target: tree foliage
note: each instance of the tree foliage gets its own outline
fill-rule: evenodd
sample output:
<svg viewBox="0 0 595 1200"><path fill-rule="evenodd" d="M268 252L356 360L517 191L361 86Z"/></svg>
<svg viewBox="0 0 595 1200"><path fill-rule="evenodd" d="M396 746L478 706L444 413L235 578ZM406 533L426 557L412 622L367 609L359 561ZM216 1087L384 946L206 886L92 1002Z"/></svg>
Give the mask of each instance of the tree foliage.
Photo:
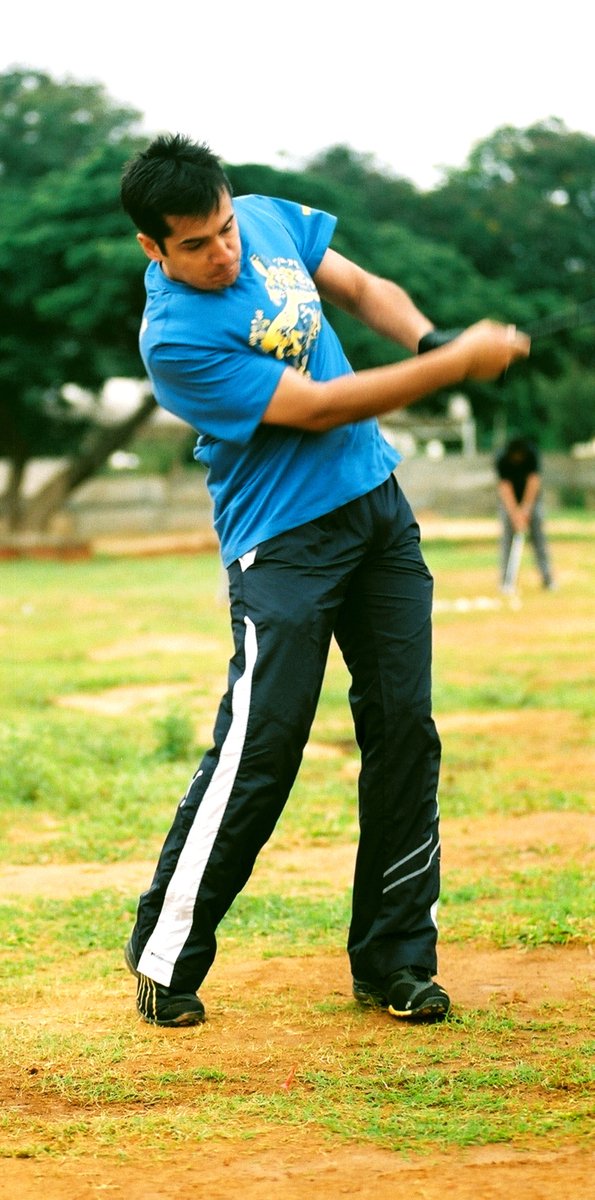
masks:
<svg viewBox="0 0 595 1200"><path fill-rule="evenodd" d="M439 327L457 328L487 315L528 328L546 314L571 311L595 295L592 227L595 210L595 138L567 131L561 122L553 119L525 129L502 128L478 145L463 168L449 172L441 185L428 192L419 191L410 181L378 171L369 155L356 154L349 147L337 146L311 160L303 174L246 166L231 171L240 191L263 190L332 209L340 217L334 247L376 272L401 283ZM468 386L483 443L489 448L495 427L521 429L538 437L542 445L560 449L585 436L585 426L593 422L593 403L585 409L570 401L578 372L593 366L592 329L581 329L535 341L530 366L517 366L503 385ZM356 369L395 360L395 346L383 342L343 314L330 314ZM444 405L443 396L426 402L429 408ZM576 415L560 419L559 406Z"/></svg>
<svg viewBox="0 0 595 1200"><path fill-rule="evenodd" d="M84 454L92 471L106 458L101 451L102 438L111 448L113 428L108 435L87 418L72 412L60 396L66 381L97 390L110 375L139 375L137 342L138 315L143 303L142 268L127 220L116 204L121 167L136 145L132 131L139 113L113 104L98 85L58 84L41 72L16 71L0 77L0 197L4 219L0 228L0 327L3 335L0 361L0 436L3 453L13 464L4 504L11 527L28 526L33 506L24 502L20 487L27 461L38 454ZM36 524L43 523L61 498L53 491L52 506L37 505Z"/></svg>
<svg viewBox="0 0 595 1200"><path fill-rule="evenodd" d="M505 277L519 294L557 293L581 301L593 295L593 222L595 218L595 139L567 131L560 121L552 120L521 130L505 126L473 149L466 168L450 172L443 187L425 197L422 219L424 232L442 237L454 220L458 245L484 275L490 278Z"/></svg>
<svg viewBox="0 0 595 1200"><path fill-rule="evenodd" d="M141 369L137 345L138 325L144 301L142 258L117 200L122 165L138 146L137 111L115 104L98 85L56 81L40 71L16 70L0 76L0 196L3 218L0 228L0 328L0 451L14 463L7 505L13 523L44 522L60 500L59 488L34 509L19 502L20 479L29 456L49 453L70 455L61 497L101 464L117 436L71 413L60 394L67 381L97 391L110 375L138 376ZM338 215L334 247L372 271L400 282L439 327L458 327L488 315L526 327L545 314L574 308L595 296L592 228L595 215L595 140L552 119L525 129L501 128L473 149L465 166L448 172L440 185L425 193L408 180L379 170L372 157L338 145L314 157L300 172L251 163L227 167L235 193L265 192L326 209ZM539 435L542 445L560 448L592 436L593 330L581 329L536 342L530 365L514 368L506 385L469 388L484 445L489 448L495 419ZM401 352L342 313L328 310L355 370L394 360ZM121 427L122 442L134 432L134 421ZM138 411L138 422L145 419L150 402ZM441 396L428 401L428 407L444 404Z"/></svg>

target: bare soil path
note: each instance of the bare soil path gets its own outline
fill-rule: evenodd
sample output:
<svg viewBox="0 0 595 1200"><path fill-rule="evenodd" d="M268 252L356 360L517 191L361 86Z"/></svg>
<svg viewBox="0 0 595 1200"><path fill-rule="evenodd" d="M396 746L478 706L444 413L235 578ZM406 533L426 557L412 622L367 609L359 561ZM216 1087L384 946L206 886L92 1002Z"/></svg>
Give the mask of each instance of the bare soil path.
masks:
<svg viewBox="0 0 595 1200"><path fill-rule="evenodd" d="M148 1155L130 1142L125 1162L91 1146L84 1157L3 1159L0 1174L0 1198L26 1200L92 1200L103 1195L136 1200L227 1200L241 1192L242 1200L333 1200L342 1196L394 1200L402 1195L413 1200L485 1200L522 1195L524 1200L557 1200L561 1194L587 1198L592 1185L594 1157L585 1146L496 1145L478 1146L427 1156L413 1156L309 1130L270 1126L248 1138L222 1137ZM239 1095L305 1087L299 1063L323 1055L343 1037L346 1051L362 1033L356 1024L330 1031L310 1018L313 1007L331 997L349 1004L350 978L344 955L247 960L224 949L202 992L210 1019L201 1030L155 1031L138 1023L138 1067L150 1060L153 1069L173 1072L190 1057L225 1071ZM563 1013L565 1029L585 1028L592 990L595 962L588 946L552 946L529 950L466 945L444 944L441 955L441 974L460 1009L492 1006L496 1012L511 1008L529 1022L548 1004ZM581 813L541 813L498 821L445 821L446 870L481 864L496 852L514 853L526 862L554 843L570 855L586 852L593 833L593 818ZM0 898L39 895L58 898L87 894L105 886L135 892L147 884L151 864L143 863L5 866L0 869ZM341 845L289 850L266 848L252 886L265 891L279 875L347 887L352 874L354 847ZM0 1110L51 1122L65 1119L65 1101L38 1087L38 1066L30 1080L15 1075L0 1082ZM3 1003L3 1019L18 1035L20 1026L33 1020L54 1031L81 1021L80 996L63 996L58 1011L51 995L41 996L33 1012ZM117 1024L132 1005L132 981L119 963L108 991L90 988L85 1000L90 1018L99 1024ZM414 1031L399 1026L381 1013L370 1013L368 1035L376 1039L410 1037ZM289 992L303 1019L290 1028L274 1018L275 998ZM527 1042L516 1045L512 1036L505 1052L510 1061L527 1053ZM244 990L259 1001L248 1016L237 1002ZM66 1115L70 1121L83 1120L89 1111L70 1104Z"/></svg>

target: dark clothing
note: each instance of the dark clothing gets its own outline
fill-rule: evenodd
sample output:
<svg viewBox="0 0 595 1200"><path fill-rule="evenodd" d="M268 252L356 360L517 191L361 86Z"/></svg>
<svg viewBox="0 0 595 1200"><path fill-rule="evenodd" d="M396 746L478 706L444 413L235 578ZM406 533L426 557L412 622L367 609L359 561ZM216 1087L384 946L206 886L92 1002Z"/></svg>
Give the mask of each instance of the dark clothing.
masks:
<svg viewBox="0 0 595 1200"><path fill-rule="evenodd" d="M496 459L496 468L499 478L512 484L517 503L522 502L528 477L532 474L540 474L541 466L537 449L529 442L519 441L510 444Z"/></svg>
<svg viewBox="0 0 595 1200"><path fill-rule="evenodd" d="M348 947L353 975L379 985L395 969L414 963L436 973L436 909L439 891L438 781L441 744L431 714L431 633L432 579L420 551L418 525L393 476L372 492L306 524L269 539L228 568L235 653L230 663L228 686L215 723L214 740L179 807L149 890L141 897L132 945L141 971L179 993L198 989L216 953L216 928L251 873L258 852L271 835L298 771L320 694L331 638L335 636L351 675L350 700L361 757L359 788L360 841L357 856Z"/></svg>
<svg viewBox="0 0 595 1200"><path fill-rule="evenodd" d="M516 438L511 441L506 448L496 459L496 470L500 481L511 483L518 506L523 502L528 478L532 475L541 476L541 463L537 448L525 438ZM539 491L533 502L528 519L527 533L533 548L535 558L544 586L551 589L553 582L549 551L543 523L543 502ZM502 499L500 505L501 532L500 545L500 574L502 586L506 583L507 571L515 530L513 521Z"/></svg>

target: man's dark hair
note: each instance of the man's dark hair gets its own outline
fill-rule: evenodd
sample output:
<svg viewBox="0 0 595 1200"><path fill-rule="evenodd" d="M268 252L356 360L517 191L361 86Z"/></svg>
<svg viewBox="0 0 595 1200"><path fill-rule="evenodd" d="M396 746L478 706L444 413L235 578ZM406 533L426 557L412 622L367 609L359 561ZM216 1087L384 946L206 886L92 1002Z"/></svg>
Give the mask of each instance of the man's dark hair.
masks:
<svg viewBox="0 0 595 1200"><path fill-rule="evenodd" d="M535 448L532 442L526 436L514 436L508 443L506 449L507 455L521 456L525 457L531 453Z"/></svg>
<svg viewBox="0 0 595 1200"><path fill-rule="evenodd" d="M224 189L231 195L232 189L218 157L210 149L208 145L194 142L180 134L159 136L124 167L121 183L121 201L123 207L139 230L156 241L164 253L164 239L172 232L164 218L168 215L206 217L219 208L221 193Z"/></svg>

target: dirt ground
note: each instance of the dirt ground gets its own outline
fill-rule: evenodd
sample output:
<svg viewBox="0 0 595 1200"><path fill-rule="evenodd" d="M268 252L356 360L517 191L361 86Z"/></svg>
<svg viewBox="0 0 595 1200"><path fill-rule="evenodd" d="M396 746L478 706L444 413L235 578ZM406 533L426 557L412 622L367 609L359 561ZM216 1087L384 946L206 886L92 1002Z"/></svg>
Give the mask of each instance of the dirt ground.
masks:
<svg viewBox="0 0 595 1200"><path fill-rule="evenodd" d="M425 1160L402 1160L390 1151L358 1146L331 1147L308 1134L299 1138L280 1130L276 1141L268 1136L266 1141L180 1149L174 1162L147 1162L147 1157L118 1166L89 1158L75 1162L3 1161L0 1195L4 1200L94 1200L103 1195L119 1200L229 1200L241 1194L242 1200L331 1200L345 1196L366 1200L438 1200L453 1196L458 1200L490 1200L521 1197L525 1200L556 1200L565 1195L584 1200L592 1194L594 1156L585 1150L531 1153L503 1147L487 1147Z"/></svg>
<svg viewBox="0 0 595 1200"><path fill-rule="evenodd" d="M559 1200L560 1195L580 1199L592 1195L595 1157L585 1145L557 1145L555 1136L538 1144L474 1146L433 1155L407 1155L303 1128L268 1127L248 1138L226 1136L193 1145L184 1142L148 1156L130 1143L125 1161L91 1145L82 1157L3 1158L0 1147L0 1198L11 1200L96 1200L100 1195L125 1200L227 1200L241 1193L242 1200L334 1200L343 1196L364 1200L496 1200ZM191 1059L225 1071L247 1094L302 1087L299 1060L341 1039L347 1048L362 1034L356 1024L329 1035L308 1018L309 1009L332 998L349 1003L350 977L343 954L247 960L224 952L201 992L210 1019L198 1030L156 1031L138 1022L138 1066L174 1072ZM493 1006L495 1013L508 1007L530 1022L542 1015L544 1002L563 1013L565 1029L586 1030L592 1005L594 958L590 947L572 945L523 950L446 943L441 946L440 975L459 1010ZM498 819L442 820L444 875L456 870L489 871L495 853L513 853L520 868L538 863L541 855L555 846L563 856L584 862L594 842L594 818L581 812L544 812ZM35 897L62 899L112 887L129 896L148 886L154 862L0 866L0 898ZM252 888L266 892L281 873L292 886L307 878L309 889L348 888L353 874L354 847L346 845L283 849L271 845L264 850ZM51 1121L84 1119L88 1112L13 1075L0 1081L0 1111ZM78 996L62 996L58 1012L51 996L41 997L34 1010L16 1007L3 995L2 1022L15 1032L33 1020L54 1032L85 1020ZM84 996L87 1009L97 1024L111 1028L133 1009L133 983L121 964L106 994L99 983ZM97 710L114 716L164 695L149 696L146 689L112 689L93 699ZM382 1013L370 1012L365 1028L378 1041L416 1036ZM556 738L548 739L548 722L557 727L563 716L541 712L536 716L535 754L556 755ZM275 998L291 993L293 1009L304 1016L294 1027L273 1019ZM440 726L481 728L483 714L450 714ZM148 551L145 539L138 553L162 553L172 545L156 538ZM245 988L256 1001L247 1015L237 1001ZM511 1038L505 1054L512 1061L526 1049ZM70 707L89 707L90 694L68 697ZM513 724L517 714L502 711L488 719ZM101 546L103 552L135 552L129 541L123 547Z"/></svg>
<svg viewBox="0 0 595 1200"><path fill-rule="evenodd" d="M557 1200L561 1194L586 1198L591 1192L595 1156L584 1147L526 1149L503 1145L481 1146L428 1157L406 1157L370 1145L339 1142L304 1129L273 1128L246 1141L226 1137L190 1147L186 1141L166 1156L135 1155L133 1146L125 1163L92 1153L77 1159L3 1159L0 1174L0 1197L39 1200L90 1200L104 1194L134 1200L188 1199L225 1200L241 1192L243 1200L265 1200L276 1195L291 1200L327 1200L343 1196L392 1200L401 1195L418 1200L442 1200L445 1195L472 1200L521 1195L527 1200ZM149 1056L154 1070L173 1070L192 1054L198 1038L210 1064L249 1077L245 1092L299 1086L299 1057L307 1051L302 1030L272 1027L265 1003L258 1018L230 1020L227 1007L231 996L244 986L265 1001L289 990L304 1010L330 996L349 996L349 976L342 958L318 956L306 960L280 959L225 963L217 973L217 981L202 991L210 1017L203 1029L159 1032L142 1027L139 1037L139 1065ZM594 962L586 947L551 947L529 951L476 949L446 945L442 952L442 973L459 1007L512 1005L528 1020L537 1015L545 997L551 1005L564 1006L565 1021L584 1017ZM43 1115L44 1120L64 1119L65 1101L17 1089L12 1081L2 1086L1 1106L18 1104L24 1115ZM368 1016L378 1037L409 1036L383 1013ZM115 1020L131 984L123 978L121 988L109 997L101 1021ZM60 1020L67 1027L74 1015L69 1004L61 1005ZM58 1024L43 1008L36 1010L36 1020ZM69 1120L85 1115L73 1108ZM310 1029L309 1039L320 1037L316 1029ZM514 1057L516 1047L510 1044L506 1053ZM92 993L87 1002L94 1008Z"/></svg>
<svg viewBox="0 0 595 1200"><path fill-rule="evenodd" d="M126 1161L119 1162L90 1150L83 1158L3 1159L0 1174L0 1198L27 1200L88 1200L104 1195L134 1200L189 1199L226 1200L241 1191L243 1200L323 1200L344 1196L392 1200L402 1195L415 1200L442 1200L445 1195L472 1200L522 1195L525 1200L557 1200L561 1193L583 1198L590 1194L595 1161L588 1148L540 1144L540 1149L502 1145L474 1147L426 1157L405 1156L370 1145L349 1143L305 1129L269 1128L242 1141L226 1137L189 1147L186 1141L166 1155L160 1151L148 1160L131 1146ZM299 1059L311 1052L321 1033L307 1018L308 1008L329 998L349 999L350 979L344 955L317 955L307 959L283 958L246 960L223 954L212 979L201 991L210 1020L199 1030L157 1031L139 1025L138 1063L141 1067L149 1057L154 1070L174 1070L199 1050L211 1066L246 1079L246 1094L300 1086ZM529 1021L548 1003L563 1010L565 1026L585 1026L595 966L589 946L552 946L529 950L443 945L440 973L460 1009L492 1005L496 1010L511 1005ZM481 864L494 849L513 852L520 862L532 861L546 846L557 845L564 854L582 854L593 840L593 817L569 812L510 817L499 822L444 820L445 871ZM0 868L0 896L39 895L64 898L111 886L133 893L147 884L151 863L95 864ZM353 846L285 850L266 848L255 887L265 890L274 876L347 886L353 869ZM10 1080L0 1084L0 1103L23 1116L64 1119L65 1101ZM101 1023L120 1021L124 1004L132 1004L132 982L122 968L109 994L89 992L87 1003ZM35 1020L53 1029L70 1027L80 1002L74 997L61 1003L59 1015L49 999L36 1007ZM274 1021L266 1001L288 992L304 1018L298 1030ZM411 1036L383 1013L369 1013L374 1037ZM261 1001L248 1017L237 1008L237 994L244 988ZM16 1029L32 1015L4 1006L3 1018ZM69 1120L86 1113L70 1105ZM360 1033L345 1031L346 1045ZM515 1045L509 1044L506 1055L515 1057Z"/></svg>

